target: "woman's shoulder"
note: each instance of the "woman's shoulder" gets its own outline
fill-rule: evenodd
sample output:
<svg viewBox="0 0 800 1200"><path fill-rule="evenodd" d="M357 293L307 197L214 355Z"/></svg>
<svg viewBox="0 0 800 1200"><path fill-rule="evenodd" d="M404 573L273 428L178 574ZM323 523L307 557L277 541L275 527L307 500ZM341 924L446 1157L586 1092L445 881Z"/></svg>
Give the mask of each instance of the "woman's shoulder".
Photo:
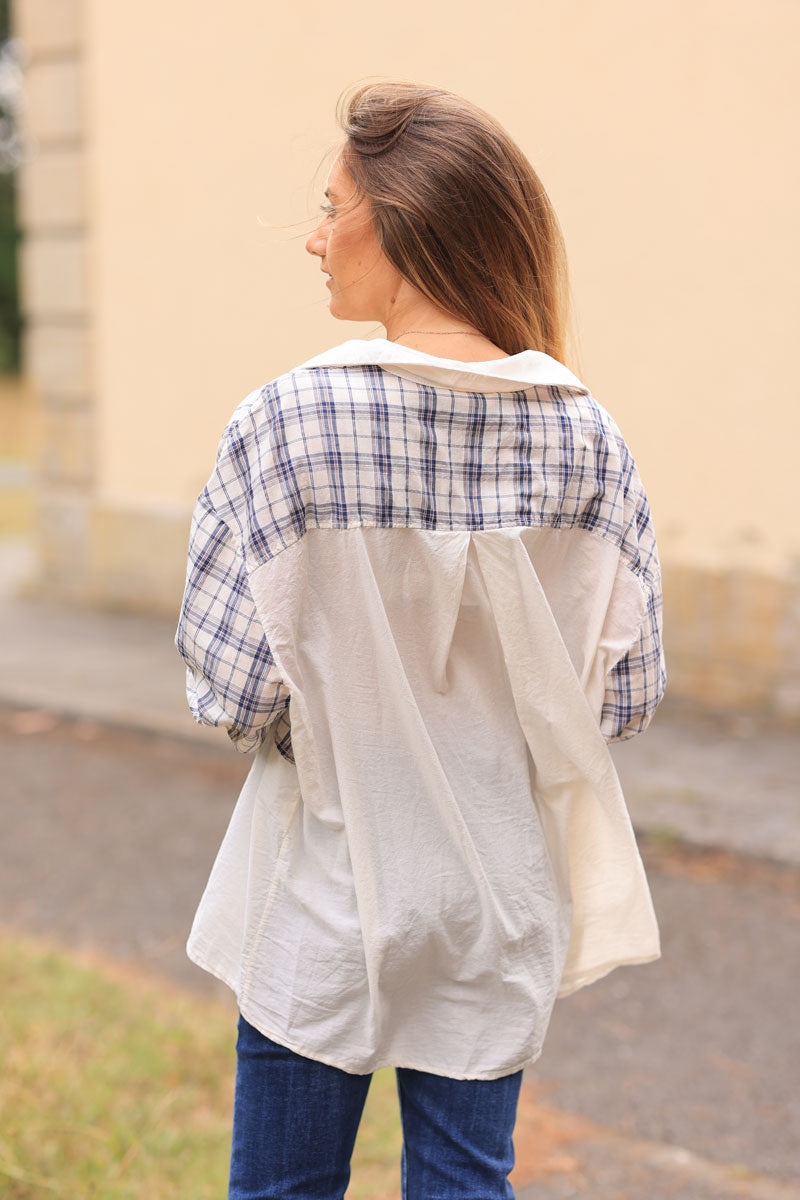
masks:
<svg viewBox="0 0 800 1200"><path fill-rule="evenodd" d="M349 339L311 357L298 366L292 373L337 367L356 367L380 362L384 359L393 344L381 337L371 339Z"/></svg>
<svg viewBox="0 0 800 1200"><path fill-rule="evenodd" d="M271 378L251 390L238 402L228 418L219 442L218 457L226 450L235 449L239 452L269 436L278 421L308 423L316 408L320 374L326 367L359 370L352 352L354 341L348 341Z"/></svg>
<svg viewBox="0 0 800 1200"><path fill-rule="evenodd" d="M292 368L273 377L250 392L238 403L230 418L230 423L263 411L267 416L275 412L281 403L298 395L298 390L323 368L330 367L355 368L370 361L379 361L378 354L371 355L366 348L370 342L351 339L310 358Z"/></svg>

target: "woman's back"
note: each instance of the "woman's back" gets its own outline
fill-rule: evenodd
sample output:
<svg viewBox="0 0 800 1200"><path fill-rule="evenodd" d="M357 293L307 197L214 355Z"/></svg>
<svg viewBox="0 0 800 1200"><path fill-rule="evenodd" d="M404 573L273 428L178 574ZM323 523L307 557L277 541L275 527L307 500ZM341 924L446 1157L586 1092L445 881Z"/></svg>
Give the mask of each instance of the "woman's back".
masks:
<svg viewBox="0 0 800 1200"><path fill-rule="evenodd" d="M199 575L213 581L220 621L210 626L207 603L185 604L177 639L188 662L205 640L223 666L216 698L235 719L237 736L258 725L268 720L241 625L225 630L225 587L235 596L246 584L267 643L256 648L279 718L269 725L196 918L188 953L234 986L245 1018L298 1052L358 1073L393 1063L462 1078L494 1078L538 1058L554 1000L620 964L658 957L658 935L647 886L606 742L644 729L663 692L660 574L649 510L635 465L613 420L561 363L534 351L486 364L452 363L379 340L339 346L249 395L234 411L197 512L198 575L186 594L208 597ZM230 531L240 554L225 581L223 528Z"/></svg>

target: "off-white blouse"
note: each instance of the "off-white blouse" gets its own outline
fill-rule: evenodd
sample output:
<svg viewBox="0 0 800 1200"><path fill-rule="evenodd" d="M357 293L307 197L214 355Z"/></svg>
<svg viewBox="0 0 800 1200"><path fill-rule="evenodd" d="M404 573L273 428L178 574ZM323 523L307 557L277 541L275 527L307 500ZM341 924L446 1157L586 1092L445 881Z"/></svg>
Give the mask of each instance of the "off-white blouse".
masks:
<svg viewBox="0 0 800 1200"><path fill-rule="evenodd" d="M233 988L244 1017L269 1037L305 1055L355 1073L403 1065L457 1078L490 1079L515 1071L540 1056L554 1001L621 966L660 957L658 923L608 744L644 730L664 692L660 571L649 506L634 462L614 419L564 365L537 351L477 365L445 360L380 340L346 342L251 393L236 407L220 442L216 465L193 513L186 586L175 642L187 665L187 694L195 719L225 727L238 749L256 752L195 917L187 947L190 958Z"/></svg>

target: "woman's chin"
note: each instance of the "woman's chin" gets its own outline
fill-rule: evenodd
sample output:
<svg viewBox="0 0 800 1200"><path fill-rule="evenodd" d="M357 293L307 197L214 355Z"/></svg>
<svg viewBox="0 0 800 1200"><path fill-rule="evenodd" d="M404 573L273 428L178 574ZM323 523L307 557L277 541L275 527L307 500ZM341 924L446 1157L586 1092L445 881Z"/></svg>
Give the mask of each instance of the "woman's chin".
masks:
<svg viewBox="0 0 800 1200"><path fill-rule="evenodd" d="M332 294L329 300L328 308L330 315L336 319L358 322L372 322L380 320L372 306L365 304L360 305L346 302L340 295Z"/></svg>
<svg viewBox="0 0 800 1200"><path fill-rule="evenodd" d="M346 304L342 303L337 295L331 295L329 302L329 311L330 315L337 319L346 320L358 319L353 317Z"/></svg>

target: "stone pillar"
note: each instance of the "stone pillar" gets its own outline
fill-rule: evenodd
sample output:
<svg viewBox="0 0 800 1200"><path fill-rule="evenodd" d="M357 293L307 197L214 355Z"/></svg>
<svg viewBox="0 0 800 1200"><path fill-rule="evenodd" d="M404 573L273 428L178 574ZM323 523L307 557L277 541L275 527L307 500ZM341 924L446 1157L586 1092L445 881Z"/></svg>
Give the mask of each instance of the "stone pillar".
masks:
<svg viewBox="0 0 800 1200"><path fill-rule="evenodd" d="M22 234L19 250L20 294L26 325L23 337L23 369L31 381L39 409L40 438L36 493L39 575L31 587L38 594L80 602L88 597L90 575L90 526L93 480L93 402L90 360L85 125L82 50L82 0L18 0L12 9L13 33L23 44L26 54L22 132L27 152L18 172L18 217Z"/></svg>

